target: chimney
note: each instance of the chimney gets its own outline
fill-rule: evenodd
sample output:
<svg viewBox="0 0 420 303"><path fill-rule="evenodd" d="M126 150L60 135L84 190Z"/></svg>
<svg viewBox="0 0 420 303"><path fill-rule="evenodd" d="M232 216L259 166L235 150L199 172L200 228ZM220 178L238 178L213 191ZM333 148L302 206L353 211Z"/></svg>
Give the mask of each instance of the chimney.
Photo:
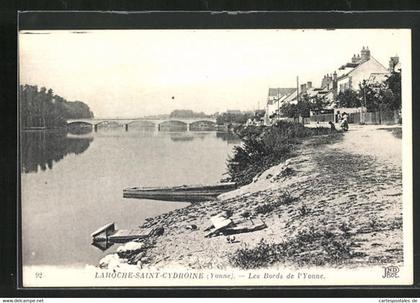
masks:
<svg viewBox="0 0 420 303"><path fill-rule="evenodd" d="M366 49L364 46L361 51L361 58L363 62L366 61L370 60L370 51L367 46Z"/></svg>
<svg viewBox="0 0 420 303"><path fill-rule="evenodd" d="M328 76L324 75L322 80L321 87L322 88L328 85L327 77Z"/></svg>
<svg viewBox="0 0 420 303"><path fill-rule="evenodd" d="M370 60L370 55L371 57L370 52L370 51L368 47L366 47L366 52L367 60Z"/></svg>
<svg viewBox="0 0 420 303"><path fill-rule="evenodd" d="M389 64L389 72L391 72L391 73L395 71L395 67L399 62L399 57L397 56L393 56L395 57L390 57Z"/></svg>
<svg viewBox="0 0 420 303"><path fill-rule="evenodd" d="M307 89L306 84L301 84L301 93L305 93L306 91L306 87Z"/></svg>
<svg viewBox="0 0 420 303"><path fill-rule="evenodd" d="M334 71L333 76L333 81L337 81L337 75L336 71Z"/></svg>
<svg viewBox="0 0 420 303"><path fill-rule="evenodd" d="M307 89L313 88L312 87L312 83L313 82L309 81L307 83Z"/></svg>

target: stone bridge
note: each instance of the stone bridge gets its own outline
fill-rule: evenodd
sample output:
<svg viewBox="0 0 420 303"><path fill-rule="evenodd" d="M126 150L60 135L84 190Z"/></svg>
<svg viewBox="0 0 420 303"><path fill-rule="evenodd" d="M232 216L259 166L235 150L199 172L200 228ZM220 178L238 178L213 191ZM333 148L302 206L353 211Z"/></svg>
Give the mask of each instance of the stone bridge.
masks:
<svg viewBox="0 0 420 303"><path fill-rule="evenodd" d="M115 124L124 127L127 132L130 125L136 125L147 128L154 128L160 131L163 130L182 130L186 131L203 130L215 130L216 126L216 120L209 118L183 119L167 119L163 120L151 119L145 119L139 118L131 119L109 118L110 119L88 118L83 118L79 119L71 119L67 120L67 126L78 125L89 125L93 127L95 132L97 131L99 125L108 124Z"/></svg>

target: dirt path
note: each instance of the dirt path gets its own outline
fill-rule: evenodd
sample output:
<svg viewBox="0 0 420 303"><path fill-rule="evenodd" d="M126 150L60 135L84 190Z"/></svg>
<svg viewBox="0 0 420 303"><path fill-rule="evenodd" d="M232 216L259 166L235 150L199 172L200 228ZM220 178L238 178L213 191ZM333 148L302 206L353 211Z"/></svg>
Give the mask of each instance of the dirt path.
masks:
<svg viewBox="0 0 420 303"><path fill-rule="evenodd" d="M401 139L396 138L391 132L386 130L388 128L395 128L392 126L385 126L367 125L363 126L355 125L351 125L350 131L344 136L343 141L338 143L333 147L354 154L366 155L376 157L378 161L391 162L400 167L402 163L401 153L402 149Z"/></svg>
<svg viewBox="0 0 420 303"><path fill-rule="evenodd" d="M154 241L153 247L142 253L148 261L144 266L158 267L179 266L190 268L225 268L233 265L232 258L239 250L254 249L263 238L268 244L285 243L281 257L270 261L270 265L289 263L293 266L312 265L312 260L321 260L319 266L326 262L329 266L344 267L366 266L379 263L398 264L402 262L402 200L401 141L386 130L381 130L374 126L352 126L349 132L345 133L343 140L333 144L319 144L320 138L309 139L296 151L296 155L283 163L268 169L252 183L235 191L222 195L218 200L199 203L147 220L145 227L161 226L166 231ZM205 238L205 229L211 225L209 217L224 211L228 211L236 215L248 212L263 220L268 228L254 232L237 234L235 243L228 243L225 236ZM196 225L197 229L188 229L192 225Z"/></svg>

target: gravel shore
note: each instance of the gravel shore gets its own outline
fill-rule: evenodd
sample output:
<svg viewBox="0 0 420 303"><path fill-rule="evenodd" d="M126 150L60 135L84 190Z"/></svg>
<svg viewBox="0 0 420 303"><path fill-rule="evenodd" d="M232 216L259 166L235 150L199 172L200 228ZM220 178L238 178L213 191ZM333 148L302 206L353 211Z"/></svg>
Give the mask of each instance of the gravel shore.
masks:
<svg viewBox="0 0 420 303"><path fill-rule="evenodd" d="M165 268L171 266L195 269L215 268L222 269L241 266L237 256L239 251L252 253L254 248L264 243L268 247L281 247L283 256L272 258L261 266L289 265L296 267L307 265L314 266L347 267L370 266L374 264L403 264L401 139L385 129L375 126L353 126L341 139L331 144L325 144L325 136L315 137L304 141L288 160L265 171L250 184L219 196L217 200L197 203L147 220L142 227L160 227L163 233L143 245L146 249L123 255L122 259L114 255L115 258L139 267ZM211 224L210 217L224 211L230 212L235 216L248 213L266 223L267 228L253 232L236 234L233 243L223 235L208 238L205 231ZM111 268L110 262L101 261L101 267Z"/></svg>

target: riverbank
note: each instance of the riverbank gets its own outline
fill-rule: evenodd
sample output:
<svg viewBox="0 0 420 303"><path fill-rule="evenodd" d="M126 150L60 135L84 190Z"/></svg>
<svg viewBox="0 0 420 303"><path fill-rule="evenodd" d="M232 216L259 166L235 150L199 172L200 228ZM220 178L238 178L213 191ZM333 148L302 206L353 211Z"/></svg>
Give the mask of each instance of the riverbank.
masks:
<svg viewBox="0 0 420 303"><path fill-rule="evenodd" d="M269 266L284 265L295 267L307 266L352 267L389 264L400 265L403 261L401 140L380 126L353 126L341 139L332 141L329 134L308 138L294 150L289 159L264 171L250 184L220 196L217 200L198 203L147 220L142 227L163 227L164 233L137 247L137 250L110 255L101 261L100 267L111 269L128 263L141 268L167 268L172 266L196 269L214 268L223 269L231 267L244 268L260 268ZM207 228L211 225L210 217L223 212L231 213L236 216L247 213L263 221L268 228L248 233L235 234L235 241L228 241L227 236L205 237Z"/></svg>

